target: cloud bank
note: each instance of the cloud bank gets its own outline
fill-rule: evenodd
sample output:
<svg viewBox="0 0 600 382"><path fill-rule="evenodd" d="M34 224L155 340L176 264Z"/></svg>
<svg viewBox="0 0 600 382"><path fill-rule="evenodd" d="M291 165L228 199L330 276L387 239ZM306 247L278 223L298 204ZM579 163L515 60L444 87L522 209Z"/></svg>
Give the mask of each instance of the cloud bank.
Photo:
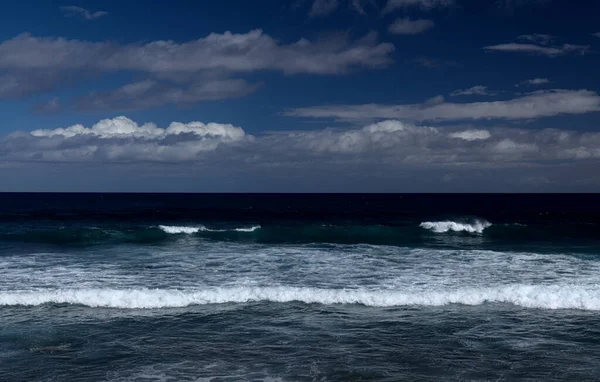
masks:
<svg viewBox="0 0 600 382"><path fill-rule="evenodd" d="M331 118L347 121L357 121L391 119L397 119L413 121L449 121L472 120L522 120L570 114L581 114L600 111L600 95L593 91L587 90L565 90L556 89L536 92L517 98L501 101L464 103L451 103L438 98L436 102L426 102L422 104L400 104L394 105L378 104L318 106L292 109L287 111L284 115L295 117L314 118Z"/></svg>
<svg viewBox="0 0 600 382"><path fill-rule="evenodd" d="M101 121L90 127L75 125L64 128L13 133L0 139L0 154L5 162L66 162L70 163L95 162L99 163L122 162L193 162L209 164L229 163L235 166L246 165L269 167L280 165L320 166L325 163L367 163L380 162L396 165L482 166L508 162L515 166L525 166L529 163L582 160L600 158L600 133L589 133L554 129L532 130L509 128L478 129L459 127L435 127L392 120L386 120L359 128L310 130L274 133L257 136L248 135L242 128L230 124L194 122L186 123L173 122L167 128L161 128L152 123L139 124L125 117L118 117Z"/></svg>

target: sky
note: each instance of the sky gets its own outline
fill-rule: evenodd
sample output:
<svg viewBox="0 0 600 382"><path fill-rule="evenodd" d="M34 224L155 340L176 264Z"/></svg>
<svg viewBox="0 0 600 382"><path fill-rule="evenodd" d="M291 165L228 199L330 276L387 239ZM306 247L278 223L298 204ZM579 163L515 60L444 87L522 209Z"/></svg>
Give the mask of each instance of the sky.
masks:
<svg viewBox="0 0 600 382"><path fill-rule="evenodd" d="M131 0L22 1L6 3L0 15L0 191L99 192L600 192L600 4L598 0L234 0L210 1L158 0L142 3Z"/></svg>

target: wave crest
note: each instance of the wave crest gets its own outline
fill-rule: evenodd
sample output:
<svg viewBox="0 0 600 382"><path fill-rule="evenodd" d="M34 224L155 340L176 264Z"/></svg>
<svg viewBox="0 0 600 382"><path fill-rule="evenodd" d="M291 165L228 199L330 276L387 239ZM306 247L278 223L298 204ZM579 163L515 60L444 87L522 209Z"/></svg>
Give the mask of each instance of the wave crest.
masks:
<svg viewBox="0 0 600 382"><path fill-rule="evenodd" d="M436 233L445 233L450 231L457 232L482 233L484 230L493 225L489 222L484 220L478 220L472 223L466 223L450 221L426 222L421 223L420 227L430 230Z"/></svg>
<svg viewBox="0 0 600 382"><path fill-rule="evenodd" d="M197 227L175 226L169 226L159 225L159 228L165 232L171 234L191 234L196 233L202 230L205 227Z"/></svg>
<svg viewBox="0 0 600 382"><path fill-rule="evenodd" d="M245 227L230 229L210 229L202 225L197 227L181 226L171 226L159 225L159 228L163 231L170 234L192 234L200 232L229 232L233 231L240 232L253 232L262 227L258 225L249 227Z"/></svg>
<svg viewBox="0 0 600 382"><path fill-rule="evenodd" d="M93 307L136 309L180 308L195 305L256 302L263 301L282 303L296 301L311 304L357 304L376 307L409 306L441 306L450 304L479 305L486 303L507 303L527 308L556 309L600 310L600 286L558 285L509 285L500 287L480 288L468 288L445 291L426 291L325 289L290 287L237 287L194 290L136 289L76 289L0 292L0 306L34 306L51 303L83 305Z"/></svg>

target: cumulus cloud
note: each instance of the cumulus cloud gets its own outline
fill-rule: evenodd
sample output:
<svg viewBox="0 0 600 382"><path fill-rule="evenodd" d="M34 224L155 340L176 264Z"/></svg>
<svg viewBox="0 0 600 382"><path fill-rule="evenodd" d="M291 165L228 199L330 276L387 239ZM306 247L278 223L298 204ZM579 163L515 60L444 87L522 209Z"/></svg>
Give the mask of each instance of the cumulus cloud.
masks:
<svg viewBox="0 0 600 382"><path fill-rule="evenodd" d="M222 34L213 33L204 38L182 43L171 41L155 41L143 44L122 44L103 42L95 42L49 37L45 38L24 34L0 43L0 98L14 98L23 97L54 89L58 86L92 75L100 76L110 72L134 71L146 74L153 83L153 89L168 87L168 95L162 96L163 100L141 101L129 100L134 109L145 103L149 105L171 103L164 98L186 101L216 99L247 94L256 87L230 77L258 71L278 71L290 75L301 73L320 75L337 75L365 68L371 69L384 67L393 62L391 55L395 48L392 44L379 42L376 33L370 33L358 40L352 40L345 36L339 36L314 42L304 39L288 44L283 44L258 29L242 34L226 32ZM98 96L102 99L100 104L111 104L105 100L119 99L136 86L126 86ZM173 87L157 80L176 79L187 86ZM218 73L220 83L204 79L212 73ZM213 87L223 85L224 91L220 92Z"/></svg>
<svg viewBox="0 0 600 382"><path fill-rule="evenodd" d="M87 20L93 20L99 18L108 14L108 12L102 11L95 11L93 12L84 8L77 6L61 6L60 8L64 15L68 17L74 17L81 18Z"/></svg>
<svg viewBox="0 0 600 382"><path fill-rule="evenodd" d="M166 128L160 128L151 123L140 125L124 116L103 120L89 128L82 125L75 125L64 128L35 130L29 133L16 132L0 140L0 154L6 159L21 161L78 162L119 162L124 161L173 162L197 160L204 154L215 150L222 144L234 144L246 141L251 141L253 137L245 134L244 130L229 124L210 123L206 124L199 122L183 123L173 122Z"/></svg>
<svg viewBox="0 0 600 382"><path fill-rule="evenodd" d="M388 13L400 8L417 7L421 8L423 10L430 10L434 8L441 7L446 7L454 4L454 0L388 0L383 10L384 13Z"/></svg>
<svg viewBox="0 0 600 382"><path fill-rule="evenodd" d="M547 84L551 82L549 79L545 78L536 78L532 79L526 80L514 86L520 87L518 86L537 86Z"/></svg>
<svg viewBox="0 0 600 382"><path fill-rule="evenodd" d="M502 101L465 103L439 102L435 103L386 105L386 104L340 105L317 106L293 109L283 113L288 116L311 118L331 118L348 121L359 120L397 119L417 121L445 121L493 119L516 120L530 119L568 114L581 114L600 111L600 95L593 91L585 90L555 90L537 92L516 98Z"/></svg>
<svg viewBox="0 0 600 382"><path fill-rule="evenodd" d="M242 128L220 123L172 123L165 129L150 123L140 125L125 116L101 121L90 127L79 125L50 130L35 130L29 133L17 132L0 139L0 154L5 162L117 163L132 162L202 163L206 166L226 164L233 167L250 166L255 169L291 166L303 166L310 170L326 165L383 164L395 166L469 166L482 168L499 165L524 166L534 163L538 164L600 159L600 133L590 133L553 129L540 130L508 128L470 129L448 126L443 127L421 126L396 120L388 120L352 129L327 129L271 133L267 133L257 137L247 135Z"/></svg>
<svg viewBox="0 0 600 382"><path fill-rule="evenodd" d="M423 33L433 28L435 24L432 20L424 19L420 19L412 20L407 17L402 18L398 18L394 23L390 25L388 29L390 33L400 35L414 35Z"/></svg>
<svg viewBox="0 0 600 382"><path fill-rule="evenodd" d="M333 12L338 8L339 4L339 0L314 0L311 8L309 14L311 17L324 16L329 14Z"/></svg>
<svg viewBox="0 0 600 382"><path fill-rule="evenodd" d="M112 119L106 119L101 121L89 128L87 128L82 125L74 125L66 128L33 130L30 134L35 137L49 137L60 136L66 138L71 138L79 136L92 136L106 139L111 138L141 138L154 140L159 139L163 139L169 136L189 133L196 137L206 138L209 137L222 139L224 141L236 141L244 138L245 134L243 129L227 124L192 122L188 124L174 122L166 129L159 128L155 125L151 123L140 125L126 117L119 117Z"/></svg>
<svg viewBox="0 0 600 382"><path fill-rule="evenodd" d="M475 95L492 96L497 94L489 92L487 87L479 85L466 89L453 91L453 92L449 94L452 96L462 96Z"/></svg>
<svg viewBox="0 0 600 382"><path fill-rule="evenodd" d="M550 45L554 38L553 36L541 34L532 34L530 35L522 35L518 37L519 43L509 43L487 46L483 47L484 50L489 51L524 53L532 55L541 55L551 57L573 54L583 55L590 49L589 45L561 44L563 45Z"/></svg>

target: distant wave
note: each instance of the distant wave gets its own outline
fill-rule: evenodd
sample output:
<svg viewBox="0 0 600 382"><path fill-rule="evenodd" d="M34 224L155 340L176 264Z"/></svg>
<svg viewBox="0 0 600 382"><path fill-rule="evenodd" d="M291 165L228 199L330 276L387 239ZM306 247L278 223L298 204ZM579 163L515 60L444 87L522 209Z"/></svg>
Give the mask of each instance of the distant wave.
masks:
<svg viewBox="0 0 600 382"><path fill-rule="evenodd" d="M450 221L426 222L421 223L420 227L430 230L436 233L445 233L450 231L457 232L482 233L484 230L493 225L489 222L484 220L476 220L475 222L469 223Z"/></svg>
<svg viewBox="0 0 600 382"><path fill-rule="evenodd" d="M574 240L586 240L600 243L598 235L600 224L573 224L567 223L545 224L498 223L493 225L485 220L459 220L413 222L400 225L307 223L301 224L274 223L261 226L257 224L230 223L208 227L200 224L179 223L165 224L147 223L143 225L64 226L36 225L9 225L0 230L0 242L43 243L53 245L74 245L79 246L130 243L145 244L174 243L184 236L220 241L232 241L267 244L300 244L319 243L418 246L426 245L430 242L437 245L446 237L450 240L458 239L449 233L462 233L460 240L466 241L478 238L484 232L489 243L525 244L535 242L551 242L555 244L560 241L567 245ZM432 241L432 232L437 236ZM449 241L450 246L457 243Z"/></svg>
<svg viewBox="0 0 600 382"><path fill-rule="evenodd" d="M232 231L241 232L253 232L256 230L261 228L261 226L257 225L249 227L236 228L232 229L210 229L202 225L197 227L181 226L171 226L159 225L159 228L165 232L171 234L192 234L200 232L228 232Z"/></svg>
<svg viewBox="0 0 600 382"><path fill-rule="evenodd" d="M528 308L555 309L600 310L600 286L558 285L509 285L507 286L436 291L362 290L338 289L324 289L289 287L237 287L200 290L119 289L76 289L25 291L8 291L0 292L0 306L34 306L51 303L60 304L74 304L95 307L130 309L149 309L185 307L195 305L256 302L260 301L282 303L297 301L309 304L357 304L376 307L411 306L441 306L450 304L479 305L487 303L505 303Z"/></svg>
<svg viewBox="0 0 600 382"><path fill-rule="evenodd" d="M159 225L159 228L165 232L171 234L191 234L196 233L202 230L203 230L204 227L197 227L175 226L169 226Z"/></svg>

